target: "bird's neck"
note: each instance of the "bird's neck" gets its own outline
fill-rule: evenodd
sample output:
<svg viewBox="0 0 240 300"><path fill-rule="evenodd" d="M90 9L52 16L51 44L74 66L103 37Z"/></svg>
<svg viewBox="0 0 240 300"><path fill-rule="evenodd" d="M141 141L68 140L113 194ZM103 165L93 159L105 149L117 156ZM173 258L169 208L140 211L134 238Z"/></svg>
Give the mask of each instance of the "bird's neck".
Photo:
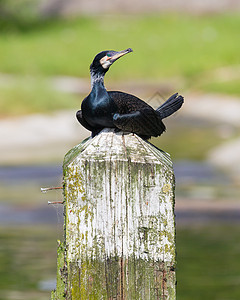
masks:
<svg viewBox="0 0 240 300"><path fill-rule="evenodd" d="M105 73L103 73L95 72L91 70L90 72L91 76L91 88L92 88L96 85L105 87L104 86L104 79Z"/></svg>

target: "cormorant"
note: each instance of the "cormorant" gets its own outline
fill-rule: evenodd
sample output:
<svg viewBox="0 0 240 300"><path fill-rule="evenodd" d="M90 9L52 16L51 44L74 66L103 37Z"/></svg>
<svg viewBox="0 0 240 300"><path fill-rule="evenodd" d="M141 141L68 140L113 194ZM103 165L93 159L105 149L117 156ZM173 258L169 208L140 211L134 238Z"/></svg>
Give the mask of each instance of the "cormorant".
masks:
<svg viewBox="0 0 240 300"><path fill-rule="evenodd" d="M153 136L156 137L161 135L166 129L162 121L162 120L177 111L183 105L183 97L177 93L171 96L168 100L155 110L141 99L133 95L118 91L107 91L104 85L104 77L110 66L118 59L128 53L134 51L130 48L119 52L113 51L103 51L97 54L90 66L91 82L92 89L89 95L82 101L81 109L77 112L76 116L81 125L92 132L92 138L96 135L104 128L114 128L119 131L123 131L135 133L144 139L148 139Z"/></svg>

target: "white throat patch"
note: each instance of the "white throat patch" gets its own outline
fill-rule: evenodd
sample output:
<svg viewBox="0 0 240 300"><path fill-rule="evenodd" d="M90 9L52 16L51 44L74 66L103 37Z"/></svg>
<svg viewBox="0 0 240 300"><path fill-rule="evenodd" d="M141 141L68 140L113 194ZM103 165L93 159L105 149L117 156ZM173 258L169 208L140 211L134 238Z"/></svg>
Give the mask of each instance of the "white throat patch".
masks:
<svg viewBox="0 0 240 300"><path fill-rule="evenodd" d="M101 58L100 62L103 68L105 69L109 68L112 63L110 62L109 57L105 56L102 58Z"/></svg>

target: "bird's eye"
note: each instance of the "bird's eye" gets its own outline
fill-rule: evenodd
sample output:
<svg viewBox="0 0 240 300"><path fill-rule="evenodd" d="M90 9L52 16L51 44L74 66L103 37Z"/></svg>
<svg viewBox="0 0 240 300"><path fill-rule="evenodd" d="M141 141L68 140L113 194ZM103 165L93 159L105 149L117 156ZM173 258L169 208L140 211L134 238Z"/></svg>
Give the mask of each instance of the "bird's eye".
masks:
<svg viewBox="0 0 240 300"><path fill-rule="evenodd" d="M105 56L110 57L111 57L111 53L110 55L109 53Z"/></svg>

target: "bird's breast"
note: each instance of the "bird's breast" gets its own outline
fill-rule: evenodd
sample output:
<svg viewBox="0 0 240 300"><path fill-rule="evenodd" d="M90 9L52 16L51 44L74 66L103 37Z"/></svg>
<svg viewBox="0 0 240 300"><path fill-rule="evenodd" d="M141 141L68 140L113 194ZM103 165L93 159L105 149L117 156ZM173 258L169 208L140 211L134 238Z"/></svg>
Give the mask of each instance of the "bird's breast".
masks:
<svg viewBox="0 0 240 300"><path fill-rule="evenodd" d="M96 97L94 98L90 96L90 97L85 98L82 104L82 110L83 116L85 119L91 126L96 127L114 127L113 122L113 116L116 111L116 108L114 103L108 95L107 96L101 97Z"/></svg>

